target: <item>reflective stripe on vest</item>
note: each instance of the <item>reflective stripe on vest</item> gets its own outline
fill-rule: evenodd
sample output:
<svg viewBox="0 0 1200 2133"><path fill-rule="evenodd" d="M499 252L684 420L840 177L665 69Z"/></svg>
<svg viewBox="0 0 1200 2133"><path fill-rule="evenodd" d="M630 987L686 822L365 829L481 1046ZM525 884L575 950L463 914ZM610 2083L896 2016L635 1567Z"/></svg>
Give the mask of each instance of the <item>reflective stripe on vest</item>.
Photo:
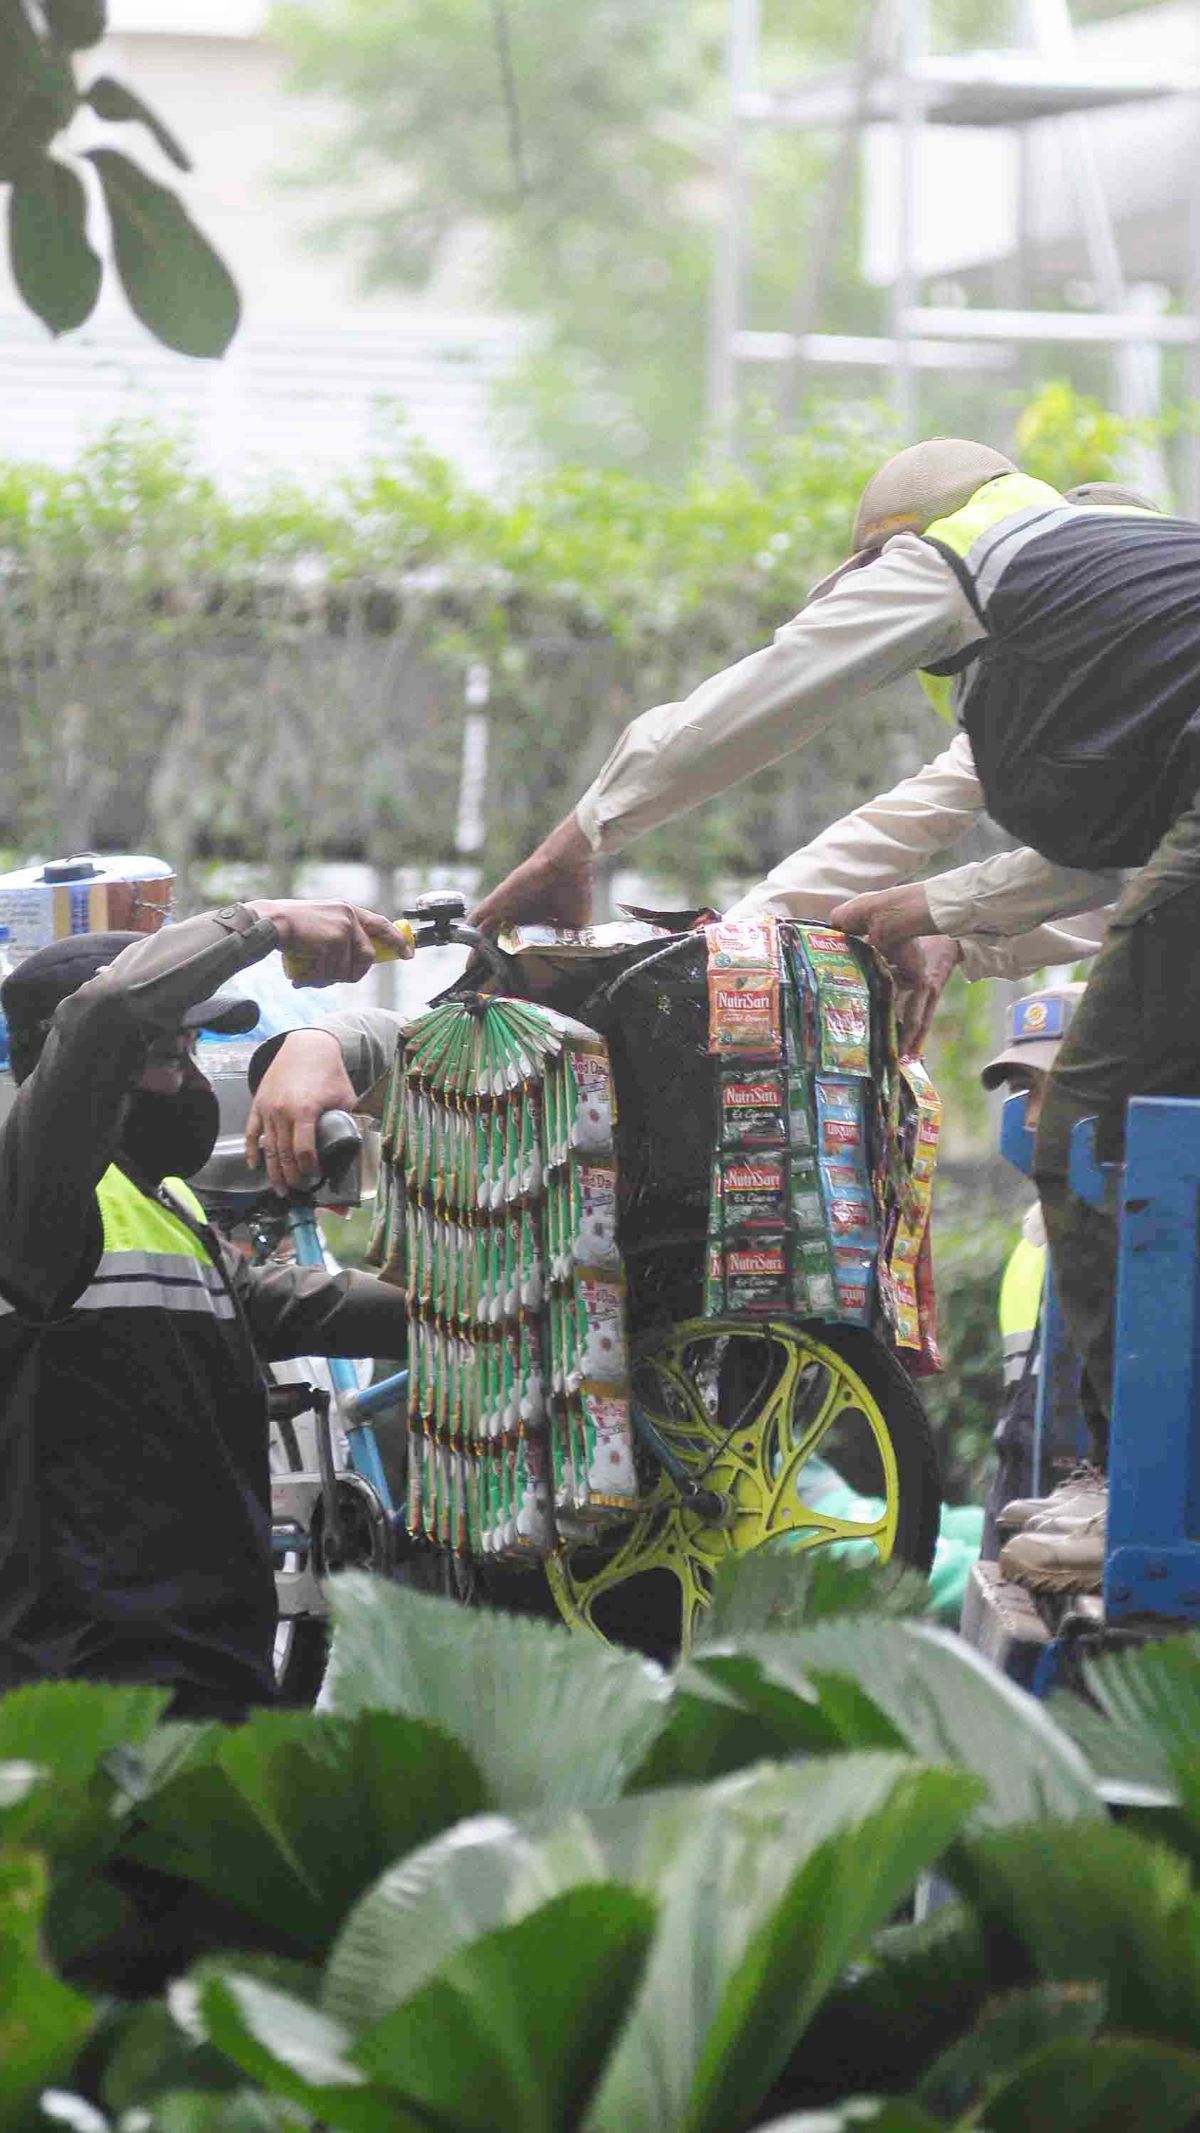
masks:
<svg viewBox="0 0 1200 2133"><path fill-rule="evenodd" d="M1007 567L1029 542L1084 513L1110 510L1114 516L1151 516L1140 506L1083 506L1068 504L1052 486L1016 472L989 480L956 512L931 523L922 537L952 555L965 571L977 609L986 620L986 607ZM933 708L949 722L953 720L970 671L958 674L920 670L918 678Z"/></svg>
<svg viewBox="0 0 1200 2133"><path fill-rule="evenodd" d="M114 1164L96 1187L103 1226L103 1253L88 1288L76 1299L74 1308L88 1311L109 1308L151 1308L204 1313L220 1320L232 1320L236 1313L222 1276L202 1244L178 1213L144 1193ZM163 1185L194 1220L205 1221L202 1205L182 1180L169 1179Z"/></svg>
<svg viewBox="0 0 1200 2133"><path fill-rule="evenodd" d="M201 1313L215 1320L232 1321L237 1314L222 1275L199 1240L180 1216L143 1192L113 1164L101 1179L95 1191L102 1221L103 1250L90 1282L71 1307L78 1311L139 1308ZM172 1179L163 1182L182 1208L202 1224L206 1219L200 1202L182 1180ZM0 1314L11 1314L14 1308L0 1300Z"/></svg>
<svg viewBox="0 0 1200 2133"><path fill-rule="evenodd" d="M1056 525L1076 522L1082 513L1108 512L1112 517L1156 515L1136 506L1084 506L1067 503L1051 485L1019 473L995 478L982 486L958 511L932 523L922 537L952 554L966 569L979 610L984 611L1005 570L1029 542L1050 531Z"/></svg>
<svg viewBox="0 0 1200 2133"><path fill-rule="evenodd" d="M983 544L996 544L1010 521L1023 520L1033 525L1055 507L1070 512L1057 492L1045 484L1020 474L996 477L979 488L962 508L930 525L922 537L950 552L967 569L974 589L977 561L987 561L983 552ZM919 680L932 707L949 723L955 716L955 675L919 670ZM981 604L982 596L976 588L976 600Z"/></svg>
<svg viewBox="0 0 1200 2133"><path fill-rule="evenodd" d="M948 722L954 722L954 677L948 674L944 675L933 674L925 670L919 670L918 677L925 694L935 711Z"/></svg>
<svg viewBox="0 0 1200 2133"><path fill-rule="evenodd" d="M1046 1258L1045 1249L1021 1237L1009 1258L1002 1281L999 1303L999 1317L1004 1359L1004 1382L1008 1385L1018 1381L1024 1371L1027 1356L1037 1330L1040 1313Z"/></svg>

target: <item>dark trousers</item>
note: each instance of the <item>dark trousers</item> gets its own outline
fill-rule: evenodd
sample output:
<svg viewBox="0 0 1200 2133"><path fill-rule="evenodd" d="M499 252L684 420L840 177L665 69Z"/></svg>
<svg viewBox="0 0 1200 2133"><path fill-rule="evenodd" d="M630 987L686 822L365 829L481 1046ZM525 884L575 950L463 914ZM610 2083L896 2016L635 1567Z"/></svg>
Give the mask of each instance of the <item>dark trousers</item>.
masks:
<svg viewBox="0 0 1200 2133"><path fill-rule="evenodd" d="M1116 1160L1123 1151L1125 1108L1131 1095L1200 1096L1200 799L1181 816L1119 900L1107 938L1050 1077L1036 1142L1035 1170L1060 1299L1082 1359L1102 1439L1111 1404L1116 1242L1115 1216L1077 1200L1067 1188L1070 1135L1076 1120L1097 1116L1097 1149L1101 1160Z"/></svg>

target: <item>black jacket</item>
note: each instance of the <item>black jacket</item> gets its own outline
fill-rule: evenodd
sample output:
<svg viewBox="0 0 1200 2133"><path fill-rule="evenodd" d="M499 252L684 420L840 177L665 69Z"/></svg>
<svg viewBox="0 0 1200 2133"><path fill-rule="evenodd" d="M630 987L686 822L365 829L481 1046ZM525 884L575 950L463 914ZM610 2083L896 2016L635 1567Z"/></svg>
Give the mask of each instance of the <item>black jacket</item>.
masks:
<svg viewBox="0 0 1200 2133"><path fill-rule="evenodd" d="M277 1266L256 1270L222 1246L218 1266L202 1254L159 1283L143 1273L143 1290L112 1275L122 1256L105 1253L102 1180L115 1177L130 1205L129 1172L114 1171L127 1092L155 1036L178 1025L179 1014L275 946L274 929L241 907L184 922L140 943L61 1005L37 1070L22 1086L0 1133L0 1688L28 1679L71 1676L165 1684L190 1709L230 1710L271 1697L275 1603L269 1544L269 1495L264 1360L300 1354L397 1354L404 1342L403 1299L368 1276ZM159 1219L158 1201L135 1179L133 1186Z"/></svg>

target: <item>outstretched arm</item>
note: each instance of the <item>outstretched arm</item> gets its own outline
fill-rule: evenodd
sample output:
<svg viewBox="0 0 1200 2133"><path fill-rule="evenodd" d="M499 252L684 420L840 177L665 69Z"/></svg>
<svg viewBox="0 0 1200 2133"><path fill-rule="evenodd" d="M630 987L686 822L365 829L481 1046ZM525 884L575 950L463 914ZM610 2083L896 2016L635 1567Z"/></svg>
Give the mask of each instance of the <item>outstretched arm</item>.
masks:
<svg viewBox="0 0 1200 2133"><path fill-rule="evenodd" d="M350 1270L328 1273L325 1269L276 1264L251 1268L239 1260L230 1267L260 1354L268 1361L303 1355L400 1358L406 1353L407 1319L404 1296L398 1289L374 1275Z"/></svg>
<svg viewBox="0 0 1200 2133"><path fill-rule="evenodd" d="M932 933L945 933L961 940L977 935L989 943L1031 936L1056 917L1093 907L1097 910L1115 901L1123 884L1123 874L1113 871L1091 873L1057 866L1030 849L1021 849L918 883L854 897L835 909L831 921L847 931L864 936L887 957L907 942ZM1053 929L1069 942L1070 928ZM1069 949L1058 960L1075 960Z"/></svg>
<svg viewBox="0 0 1200 2133"><path fill-rule="evenodd" d="M586 908L582 879L593 855L619 851L632 840L798 749L855 699L925 665L936 664L980 638L980 625L953 571L931 546L902 534L868 567L849 574L832 591L778 631L772 644L701 684L687 699L647 711L629 725L571 816L475 910L475 922L495 929L505 919L542 916L578 923Z"/></svg>
<svg viewBox="0 0 1200 2133"><path fill-rule="evenodd" d="M401 953L412 952L386 919L345 904L262 900L195 917L140 940L62 1003L55 1015L37 1066L21 1086L0 1135L0 1292L36 1316L72 1300L89 1277L100 1248L94 1189L118 1149L130 1089L156 1036L178 1027L183 1012L280 945L298 947L310 960L308 982L323 984L361 976L373 960L372 939L385 939Z"/></svg>
<svg viewBox="0 0 1200 2133"><path fill-rule="evenodd" d="M767 912L780 917L828 921L834 909L850 897L909 881L930 859L975 826L985 805L968 737L959 732L944 751L920 771L826 827L743 895L725 916L738 917Z"/></svg>

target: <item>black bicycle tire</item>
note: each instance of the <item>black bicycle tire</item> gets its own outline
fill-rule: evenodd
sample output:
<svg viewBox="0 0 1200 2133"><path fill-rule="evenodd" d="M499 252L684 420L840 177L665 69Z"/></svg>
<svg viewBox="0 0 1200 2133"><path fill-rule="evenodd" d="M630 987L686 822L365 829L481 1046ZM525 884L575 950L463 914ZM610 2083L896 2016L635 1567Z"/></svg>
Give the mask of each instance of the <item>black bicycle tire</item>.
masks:
<svg viewBox="0 0 1200 2133"><path fill-rule="evenodd" d="M942 1503L940 1468L932 1429L916 1384L894 1352L869 1330L834 1324L820 1329L822 1343L843 1355L880 1408L896 1453L900 1475L898 1527L891 1557L927 1575L932 1567L938 1536Z"/></svg>

